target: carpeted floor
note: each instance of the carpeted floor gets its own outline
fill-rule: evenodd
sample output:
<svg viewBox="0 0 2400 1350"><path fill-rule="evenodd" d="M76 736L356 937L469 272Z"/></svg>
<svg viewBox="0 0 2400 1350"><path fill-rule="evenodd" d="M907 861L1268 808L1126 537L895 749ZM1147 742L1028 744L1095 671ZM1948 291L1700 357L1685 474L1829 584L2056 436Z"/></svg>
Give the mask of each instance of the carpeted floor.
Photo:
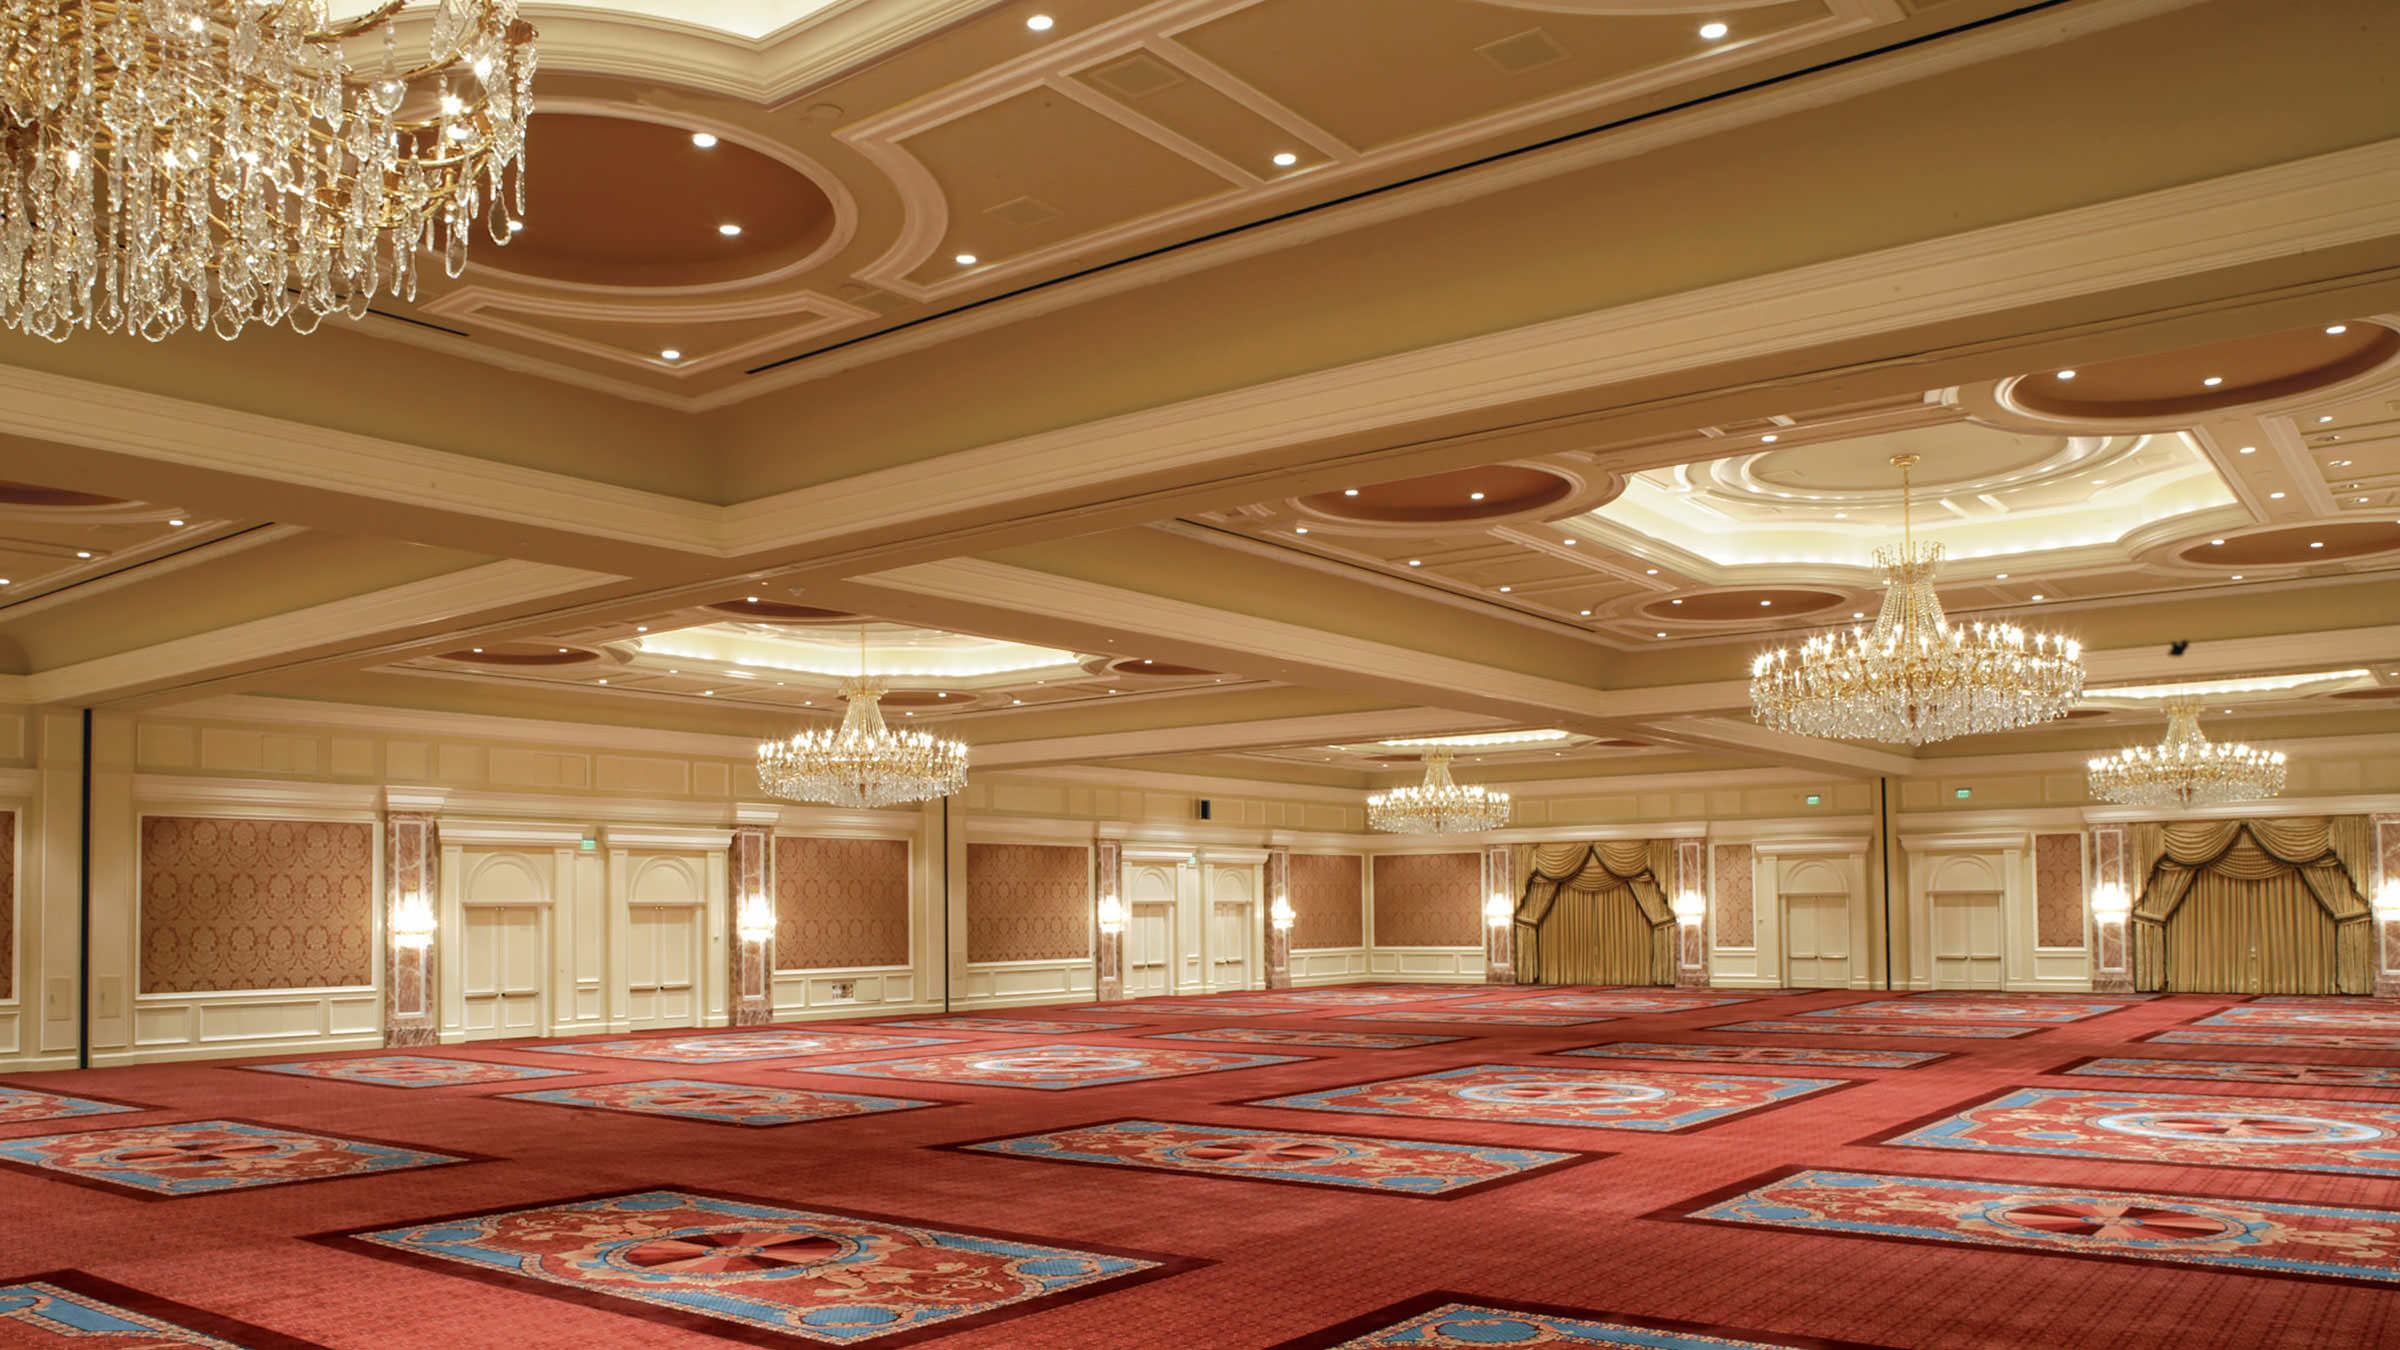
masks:
<svg viewBox="0 0 2400 1350"><path fill-rule="evenodd" d="M166 1066L13 1077L0 1084L0 1347L247 1347L251 1350L937 1345L943 1350L1496 1346L1791 1347L2354 1350L2400 1344L2400 1061L2366 1043L2400 1013L2358 1000L2278 1000L1356 987L1224 999L1072 1005L943 1018Z"/></svg>

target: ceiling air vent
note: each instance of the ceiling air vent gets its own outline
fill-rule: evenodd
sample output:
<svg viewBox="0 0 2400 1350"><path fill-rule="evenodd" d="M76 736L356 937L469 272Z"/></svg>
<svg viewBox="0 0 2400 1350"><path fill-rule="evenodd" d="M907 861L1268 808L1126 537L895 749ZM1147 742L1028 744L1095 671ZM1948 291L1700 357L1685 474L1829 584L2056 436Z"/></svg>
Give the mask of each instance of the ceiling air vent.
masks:
<svg viewBox="0 0 2400 1350"><path fill-rule="evenodd" d="M984 213L1012 226L1029 228L1051 223L1061 218L1062 212L1053 205L1030 196L1022 196L985 209Z"/></svg>
<svg viewBox="0 0 2400 1350"><path fill-rule="evenodd" d="M1560 43L1543 29L1535 28L1479 46L1474 50L1500 70L1513 75L1564 60L1569 53Z"/></svg>
<svg viewBox="0 0 2400 1350"><path fill-rule="evenodd" d="M1092 68L1085 74L1089 80L1110 92L1127 99L1141 99L1184 83L1184 77L1171 66L1146 52L1138 52L1121 59Z"/></svg>

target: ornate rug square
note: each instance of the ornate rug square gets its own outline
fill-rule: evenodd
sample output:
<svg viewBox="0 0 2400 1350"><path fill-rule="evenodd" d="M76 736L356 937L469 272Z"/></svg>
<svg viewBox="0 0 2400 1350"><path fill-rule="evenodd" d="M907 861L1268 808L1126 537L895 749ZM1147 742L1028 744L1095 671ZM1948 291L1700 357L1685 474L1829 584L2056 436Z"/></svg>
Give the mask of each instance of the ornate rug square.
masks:
<svg viewBox="0 0 2400 1350"><path fill-rule="evenodd" d="M544 1053L575 1054L657 1062L730 1063L837 1053L874 1053L894 1049L957 1043L950 1038L897 1036L848 1032L761 1031L680 1037L661 1037L522 1047Z"/></svg>
<svg viewBox="0 0 2400 1350"><path fill-rule="evenodd" d="M2295 1278L2361 1282L2386 1287L2400 1284L2400 1211L2296 1204L2167 1193L2146 1193L1800 1168L1747 1183L1679 1216L1697 1221L1913 1242L1940 1242L2107 1259L2178 1264Z"/></svg>
<svg viewBox="0 0 2400 1350"><path fill-rule="evenodd" d="M2247 1004L2229 1007L2195 1022L2198 1027L2314 1031L2375 1031L2400 1033L2400 1008L2343 1006L2330 998L2312 1003Z"/></svg>
<svg viewBox="0 0 2400 1350"><path fill-rule="evenodd" d="M1123 1030L1141 1026L1139 1022L1092 1022L973 1016L945 1016L879 1023L875 1025L902 1030L913 1029L1043 1035L1059 1035L1086 1032Z"/></svg>
<svg viewBox="0 0 2400 1350"><path fill-rule="evenodd" d="M27 1123L46 1120L119 1113L149 1108L100 1098L66 1095L0 1085L0 1125Z"/></svg>
<svg viewBox="0 0 2400 1350"><path fill-rule="evenodd" d="M577 1071L412 1055L373 1056L292 1061L238 1066L248 1070L401 1089L427 1088L468 1084L482 1084L571 1075Z"/></svg>
<svg viewBox="0 0 2400 1350"><path fill-rule="evenodd" d="M1674 1043L1613 1042L1555 1052L1566 1055L1598 1058L1717 1063L1745 1063L1814 1067L1902 1069L1918 1067L1952 1057L1946 1052L1800 1047L1777 1045L1705 1045Z"/></svg>
<svg viewBox="0 0 2400 1350"><path fill-rule="evenodd" d="M1148 1120L1123 1120L951 1146L958 1151L1048 1161L1324 1186L1419 1198L1451 1198L1603 1155L1348 1135L1302 1133Z"/></svg>
<svg viewBox="0 0 2400 1350"><path fill-rule="evenodd" d="M1335 1019L1344 1021L1440 1023L1444 1024L1534 1027L1560 1027L1593 1024L1617 1019L1609 1016L1577 1015L1562 1013L1520 1013L1435 1009L1419 1009L1350 1014Z"/></svg>
<svg viewBox="0 0 2400 1350"><path fill-rule="evenodd" d="M1961 1023L1887 1021L1867 1022L1813 1021L1792 1019L1775 1019L1708 1026L1709 1031L1852 1036L1884 1036L1967 1039L2003 1039L2033 1035L2047 1028L2040 1026Z"/></svg>
<svg viewBox="0 0 2400 1350"><path fill-rule="evenodd" d="M1210 1052L1159 1047L1135 1048L1052 1045L1020 1048L957 1052L914 1059L814 1066L795 1071L917 1081L1022 1088L1053 1091L1219 1072L1295 1062L1304 1057Z"/></svg>
<svg viewBox="0 0 2400 1350"><path fill-rule="evenodd" d="M232 1190L326 1180L484 1160L477 1155L430 1152L356 1138L314 1133L237 1120L206 1120L99 1130L0 1141L0 1165L36 1170L78 1183L153 1198L177 1198Z"/></svg>
<svg viewBox="0 0 2400 1350"><path fill-rule="evenodd" d="M1872 1346L1582 1310L1483 1300L1447 1292L1420 1296L1274 1347L1269 1350L1445 1350L1449 1348L1510 1346L1625 1347L1631 1350L1880 1350Z"/></svg>
<svg viewBox="0 0 2400 1350"><path fill-rule="evenodd" d="M1328 1112L1475 1120L1517 1124L1608 1128L1660 1132L1689 1129L1849 1084L1852 1080L1552 1067L1539 1068L1484 1064L1402 1078L1375 1081L1244 1103L1248 1105Z"/></svg>
<svg viewBox="0 0 2400 1350"><path fill-rule="evenodd" d="M0 1284L0 1344L15 1350L235 1350L325 1350L315 1343L297 1340L74 1271L60 1271Z"/></svg>
<svg viewBox="0 0 2400 1350"><path fill-rule="evenodd" d="M2400 1177L2400 1105L2339 1101L2038 1088L2023 1088L1878 1140L1898 1146L2021 1154L2037 1154L2202 1166L2239 1167Z"/></svg>
<svg viewBox="0 0 2400 1350"><path fill-rule="evenodd" d="M1292 1045L1361 1049L1397 1049L1459 1041L1466 1037L1423 1034L1380 1033L1253 1027L1226 1027L1154 1034L1145 1039L1189 1040L1207 1042Z"/></svg>
<svg viewBox="0 0 2400 1350"><path fill-rule="evenodd" d="M1313 1006L1376 1006L1398 1003L1414 1003L1472 998L1488 992L1482 986L1462 989L1352 989L1348 988L1282 991L1265 996L1271 1000Z"/></svg>
<svg viewBox="0 0 2400 1350"><path fill-rule="evenodd" d="M2340 1032L2303 1032L2260 1030L2242 1030L2200 1026L2165 1030L2135 1039L2162 1044L2357 1049L2381 1051L2400 1051L2400 1035L2381 1035Z"/></svg>
<svg viewBox="0 0 2400 1350"><path fill-rule="evenodd" d="M2400 1088L2400 1068L2348 1065L2254 1061L2174 1060L2136 1058L2093 1058L2056 1071L2065 1075L2236 1082L2338 1087Z"/></svg>
<svg viewBox="0 0 2400 1350"><path fill-rule="evenodd" d="M2078 1021L2121 1010L2125 1005L2112 1002L2073 1002L2049 997L2017 999L2001 996L1978 999L1889 999L1801 1012L1797 1016L1810 1019L1865 1020L1931 1020L2010 1024L2014 1023L2057 1024Z"/></svg>
<svg viewBox="0 0 2400 1350"><path fill-rule="evenodd" d="M668 1079L497 1094L503 1098L569 1107L649 1115L753 1127L766 1127L924 1108L941 1103L912 1099L820 1092L809 1090Z"/></svg>
<svg viewBox="0 0 2400 1350"><path fill-rule="evenodd" d="M1135 1013L1139 1014L1206 1017L1256 1017L1293 1015L1303 1010L1295 1005L1220 1001L1203 998L1182 998L1162 1001L1141 1001L1100 1005L1107 1014Z"/></svg>
<svg viewBox="0 0 2400 1350"><path fill-rule="evenodd" d="M1617 1013L1668 1013L1740 1004L1754 1000L1743 997L1680 996L1672 994L1602 993L1558 994L1491 999L1458 1005L1477 1010L1590 1012Z"/></svg>
<svg viewBox="0 0 2400 1350"><path fill-rule="evenodd" d="M649 1190L325 1235L320 1242L717 1335L754 1340L760 1333L826 1345L887 1345L948 1333L1189 1268L1196 1262L1089 1246L1066 1247L1023 1236L938 1227L866 1213L798 1209L761 1201L686 1190Z"/></svg>

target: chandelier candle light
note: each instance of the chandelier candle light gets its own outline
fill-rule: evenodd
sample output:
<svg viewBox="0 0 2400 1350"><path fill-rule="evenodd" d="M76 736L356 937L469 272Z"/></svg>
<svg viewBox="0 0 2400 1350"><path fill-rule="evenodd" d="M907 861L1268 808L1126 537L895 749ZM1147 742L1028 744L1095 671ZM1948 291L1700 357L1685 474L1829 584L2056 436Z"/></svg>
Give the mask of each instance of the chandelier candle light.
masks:
<svg viewBox="0 0 2400 1350"><path fill-rule="evenodd" d="M2199 704L2195 699L2178 699L2167 704L2168 730L2164 741L2156 747L2131 747L2088 761L2088 782L2094 797L2125 805L2183 808L2272 797L2282 792L2286 777L2286 755L2241 745L2210 743L2198 729Z"/></svg>
<svg viewBox="0 0 2400 1350"><path fill-rule="evenodd" d="M1375 830L1394 833L1433 834L1471 833L1500 828L1509 822L1511 806L1509 795L1480 787L1456 785L1450 774L1451 752L1431 749L1424 754L1425 776L1422 783L1369 796L1367 806L1368 822Z"/></svg>
<svg viewBox="0 0 2400 1350"><path fill-rule="evenodd" d="M1964 735L2009 730L2056 719L2071 710L2085 683L2079 645L2074 640L1997 623L1952 624L1944 614L1932 582L1944 554L1939 542L1914 543L1910 510L1909 473L1920 457L1900 454L1891 461L1902 473L1903 539L1898 549L1878 549L1874 557L1888 579L1881 609L1873 625L1812 637L1797 648L1761 652L1753 666L1751 697L1756 720L1773 729L1821 738L1864 740L1915 746Z"/></svg>
<svg viewBox="0 0 2400 1350"><path fill-rule="evenodd" d="M856 808L871 808L921 801L955 794L966 784L969 747L922 732L895 732L887 727L879 707L886 686L867 672L866 631L860 627L860 675L845 685L846 715L838 729L806 731L758 746L758 776L766 793L791 800Z"/></svg>
<svg viewBox="0 0 2400 1350"><path fill-rule="evenodd" d="M324 0L0 0L0 324L59 342L84 327L160 340L188 328L234 338L249 323L286 324L305 334L336 311L361 319L379 292L414 298L418 253L439 253L448 276L461 274L477 218L502 245L521 224L525 139L536 62L533 27L518 18L516 0L436 0L422 57L401 58L395 28L407 0L392 0L348 21L328 22Z"/></svg>

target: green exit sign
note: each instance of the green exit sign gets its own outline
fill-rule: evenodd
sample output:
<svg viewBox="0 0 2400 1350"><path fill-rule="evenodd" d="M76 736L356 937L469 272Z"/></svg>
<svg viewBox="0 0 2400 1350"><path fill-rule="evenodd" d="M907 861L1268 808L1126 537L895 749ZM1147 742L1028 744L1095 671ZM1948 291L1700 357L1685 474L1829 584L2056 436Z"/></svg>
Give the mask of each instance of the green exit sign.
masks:
<svg viewBox="0 0 2400 1350"><path fill-rule="evenodd" d="M1816 806L1821 804L1822 799L1820 794L1808 794L1805 798L1806 804L1810 806Z"/></svg>
<svg viewBox="0 0 2400 1350"><path fill-rule="evenodd" d="M1954 797L1962 800L1971 798L1972 794L1972 788L1961 787L1954 790Z"/></svg>
<svg viewBox="0 0 2400 1350"><path fill-rule="evenodd" d="M596 851L598 847L597 839L586 838L579 841L579 847L581 851Z"/></svg>

